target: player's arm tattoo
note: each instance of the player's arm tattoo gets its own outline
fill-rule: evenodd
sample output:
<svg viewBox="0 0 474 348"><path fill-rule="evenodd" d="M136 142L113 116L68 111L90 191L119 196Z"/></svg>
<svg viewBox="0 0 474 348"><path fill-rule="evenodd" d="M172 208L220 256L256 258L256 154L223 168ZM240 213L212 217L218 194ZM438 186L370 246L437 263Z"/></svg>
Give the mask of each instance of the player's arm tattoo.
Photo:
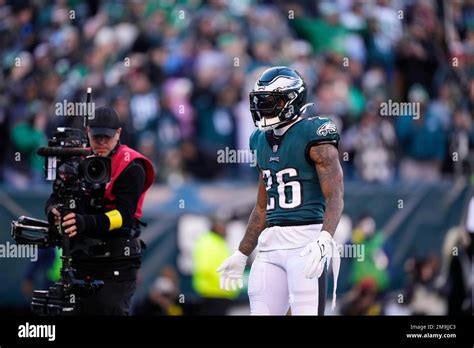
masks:
<svg viewBox="0 0 474 348"><path fill-rule="evenodd" d="M314 162L318 175L322 191L326 201L326 207L324 217L323 225L322 229L327 231L333 235L340 220L344 204L343 199L344 188L343 183L343 172L339 160L338 150L333 144L320 144L312 147L310 151L310 157Z"/></svg>
<svg viewBox="0 0 474 348"><path fill-rule="evenodd" d="M260 173L259 180L257 202L251 213L245 234L239 245L239 249L242 253L246 255L250 255L257 245L259 235L263 230L266 226L266 213L267 197L265 185L264 181Z"/></svg>

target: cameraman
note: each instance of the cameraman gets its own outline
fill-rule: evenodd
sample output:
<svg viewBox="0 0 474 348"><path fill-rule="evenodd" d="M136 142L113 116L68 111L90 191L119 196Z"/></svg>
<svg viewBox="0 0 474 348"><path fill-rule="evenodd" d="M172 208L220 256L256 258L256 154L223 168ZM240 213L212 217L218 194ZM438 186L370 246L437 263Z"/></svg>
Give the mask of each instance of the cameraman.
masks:
<svg viewBox="0 0 474 348"><path fill-rule="evenodd" d="M95 109L95 118L91 119L87 131L93 155L111 158L111 179L101 193L102 199L84 199L80 212L63 214L62 223L65 232L71 239L72 266L76 269L76 278L83 279L104 280L104 285L96 294L80 298L79 314L112 315L128 315L131 300L136 288L136 277L141 264L141 242L138 238L140 230L142 207L146 191L154 182L155 174L150 160L120 142L121 130L117 113L111 107L100 107ZM60 224L61 214L57 206L58 197L53 193L46 204L46 213L50 222Z"/></svg>

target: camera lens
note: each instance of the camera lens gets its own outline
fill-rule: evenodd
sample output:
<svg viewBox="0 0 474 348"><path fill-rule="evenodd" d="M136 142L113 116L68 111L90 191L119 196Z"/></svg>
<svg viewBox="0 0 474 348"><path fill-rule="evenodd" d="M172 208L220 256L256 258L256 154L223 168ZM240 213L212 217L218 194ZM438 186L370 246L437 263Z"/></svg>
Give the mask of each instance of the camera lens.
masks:
<svg viewBox="0 0 474 348"><path fill-rule="evenodd" d="M86 181L92 184L104 184L108 182L110 178L110 162L109 164L110 159L106 158L90 158L85 160L83 164L83 169L84 177Z"/></svg>
<svg viewBox="0 0 474 348"><path fill-rule="evenodd" d="M101 177L102 174L105 170L105 168L102 162L94 161L92 162L91 162L87 169L87 173L89 177L96 180Z"/></svg>

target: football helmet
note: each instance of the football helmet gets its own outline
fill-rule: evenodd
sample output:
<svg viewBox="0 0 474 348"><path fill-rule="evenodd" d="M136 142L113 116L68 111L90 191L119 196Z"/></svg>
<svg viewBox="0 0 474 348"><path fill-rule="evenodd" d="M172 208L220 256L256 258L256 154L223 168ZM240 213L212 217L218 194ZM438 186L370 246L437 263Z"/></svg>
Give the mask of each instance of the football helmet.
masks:
<svg viewBox="0 0 474 348"><path fill-rule="evenodd" d="M250 101L250 109L255 126L262 130L266 130L271 128L275 128L288 122L298 116L301 112L302 107L306 104L307 88L302 78L294 69L283 66L279 66L270 68L264 71L257 81L253 90L249 93Z"/></svg>

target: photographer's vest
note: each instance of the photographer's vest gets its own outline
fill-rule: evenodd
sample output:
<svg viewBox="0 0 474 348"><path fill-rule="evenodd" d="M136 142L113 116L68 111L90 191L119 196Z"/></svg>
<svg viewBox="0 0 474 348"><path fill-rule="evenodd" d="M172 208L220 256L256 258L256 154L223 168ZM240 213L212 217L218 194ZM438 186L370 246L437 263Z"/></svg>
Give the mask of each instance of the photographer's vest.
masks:
<svg viewBox="0 0 474 348"><path fill-rule="evenodd" d="M128 237L123 236L118 236L120 229L110 231L111 235L98 238L79 238L74 242L73 252L77 252L75 256L76 261L85 260L110 258L124 260L131 256L137 256L141 254L141 250L144 245L133 233ZM116 197L112 192L115 181L133 160L142 158L145 169L146 177L144 188L137 204L135 215L134 228L139 229L138 220L142 214L142 208L145 195L147 191L154 182L155 174L151 161L141 154L125 145L120 145L112 155L111 160L111 180L106 186L104 197L106 201L105 210L112 210L116 208L114 201ZM124 250L128 250L128 254L124 254Z"/></svg>
<svg viewBox="0 0 474 348"><path fill-rule="evenodd" d="M142 207L146 192L154 182L155 175L153 167L150 160L136 151L125 145L120 145L115 153L111 156L111 180L106 186L105 196L104 197L110 204L105 205L108 210L115 209L115 196L112 192L115 181L131 162L137 159L142 159L145 167L146 177L144 189L139 199L135 213L135 218L140 219L142 212Z"/></svg>

